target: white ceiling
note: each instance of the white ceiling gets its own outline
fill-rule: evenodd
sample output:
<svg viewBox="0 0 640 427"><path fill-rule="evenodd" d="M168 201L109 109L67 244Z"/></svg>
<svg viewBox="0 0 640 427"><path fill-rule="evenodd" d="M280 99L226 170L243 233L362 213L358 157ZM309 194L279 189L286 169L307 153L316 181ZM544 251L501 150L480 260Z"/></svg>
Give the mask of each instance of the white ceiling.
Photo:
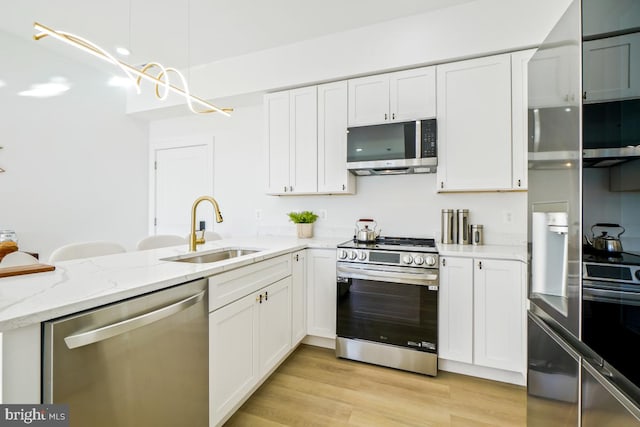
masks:
<svg viewBox="0 0 640 427"><path fill-rule="evenodd" d="M66 31L88 39L113 54L116 46L130 47L132 55L126 62L140 64L152 61L160 62L167 66L183 67L201 64L360 27L476 0L325 0L321 1L301 0L117 0L106 1L73 0L21 0L17 1L4 1L0 9L0 29L29 40L34 33L32 23L37 21L54 29ZM37 43L54 45L62 43L45 39Z"/></svg>

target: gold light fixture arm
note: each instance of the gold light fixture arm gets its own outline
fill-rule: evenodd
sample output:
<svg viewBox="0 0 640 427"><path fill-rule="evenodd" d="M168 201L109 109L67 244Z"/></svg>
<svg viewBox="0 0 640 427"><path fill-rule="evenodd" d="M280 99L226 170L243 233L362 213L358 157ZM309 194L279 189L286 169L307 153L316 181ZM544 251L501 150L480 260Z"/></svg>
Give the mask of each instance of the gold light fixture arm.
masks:
<svg viewBox="0 0 640 427"><path fill-rule="evenodd" d="M145 79L155 85L155 94L157 98L163 100L167 98L169 91L176 93L185 97L188 106L191 111L197 114L202 114L218 112L228 117L233 108L220 108L190 93L186 80L182 74L177 69L170 67L165 67L158 63L153 62L146 65L141 69L132 66L119 60L103 49L86 39L63 31L57 31L35 21L34 27L39 33L33 36L34 40L38 41L47 36L50 36L93 55L117 66L121 69L134 84L138 93L140 93L141 79ZM171 84L169 76L170 72L177 75L183 88ZM157 76L150 74L146 71L155 67L162 69ZM194 107L194 103L205 108L199 110ZM159 89L161 87L165 90L161 96Z"/></svg>

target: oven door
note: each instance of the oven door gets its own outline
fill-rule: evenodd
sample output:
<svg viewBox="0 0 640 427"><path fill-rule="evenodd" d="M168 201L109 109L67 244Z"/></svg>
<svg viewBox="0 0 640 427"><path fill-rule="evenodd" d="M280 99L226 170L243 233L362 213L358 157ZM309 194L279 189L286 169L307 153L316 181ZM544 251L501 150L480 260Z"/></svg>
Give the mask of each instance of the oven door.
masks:
<svg viewBox="0 0 640 427"><path fill-rule="evenodd" d="M583 314L582 341L636 386L640 388L640 366L636 349L640 347L640 290L636 289L639 285L629 285L612 282L591 280L583 280Z"/></svg>
<svg viewBox="0 0 640 427"><path fill-rule="evenodd" d="M437 330L438 274L437 270L431 270L369 265L361 267L338 263L337 270L337 333L339 337L364 340L406 347L425 352L437 353Z"/></svg>

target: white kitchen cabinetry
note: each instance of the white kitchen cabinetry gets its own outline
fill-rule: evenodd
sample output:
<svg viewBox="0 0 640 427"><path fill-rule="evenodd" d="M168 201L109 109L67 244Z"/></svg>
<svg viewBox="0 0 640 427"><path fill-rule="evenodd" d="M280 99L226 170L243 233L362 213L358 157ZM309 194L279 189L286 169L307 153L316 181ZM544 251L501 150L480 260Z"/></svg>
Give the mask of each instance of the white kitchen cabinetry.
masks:
<svg viewBox="0 0 640 427"><path fill-rule="evenodd" d="M305 194L317 192L317 97L316 86L264 95L267 150L267 167L268 175L267 193L272 194Z"/></svg>
<svg viewBox="0 0 640 427"><path fill-rule="evenodd" d="M210 419L212 425L217 425L241 403L264 376L281 361L290 349L291 339L291 319L290 315L291 293L291 277L287 277L271 285L212 312L209 317L210 397Z"/></svg>
<svg viewBox="0 0 640 427"><path fill-rule="evenodd" d="M435 67L431 66L403 71L358 78L349 80L349 98L348 123L349 127L384 123L396 121L407 121L435 117L436 113Z"/></svg>
<svg viewBox="0 0 640 427"><path fill-rule="evenodd" d="M355 176L348 171L346 163L347 159L347 81L336 82L317 86L318 106L318 192L322 193L341 194L355 194L356 182Z"/></svg>
<svg viewBox="0 0 640 427"><path fill-rule="evenodd" d="M518 52L511 54L512 112L511 116L512 124L512 179L511 188L516 189L526 190L528 187L528 65L529 61L535 52L535 48Z"/></svg>
<svg viewBox="0 0 640 427"><path fill-rule="evenodd" d="M634 33L625 35L588 41L583 43L584 82L585 103L598 102L634 98L640 96L640 33Z"/></svg>
<svg viewBox="0 0 640 427"><path fill-rule="evenodd" d="M526 311L525 304L523 274L523 265L520 261L473 258L441 257L439 301L439 357L443 359L524 374L525 365L524 360L524 324Z"/></svg>
<svg viewBox="0 0 640 427"><path fill-rule="evenodd" d="M529 97L528 108L542 108L576 106L581 102L582 98L578 84L579 80L573 77L579 74L579 70L574 69L575 65L580 63L578 57L580 50L577 44L562 44L543 50L537 51L536 57L528 63L528 72L531 77L531 85L528 91L536 97Z"/></svg>
<svg viewBox="0 0 640 427"><path fill-rule="evenodd" d="M307 334L325 338L335 339L336 333L336 249L307 249L307 264L308 272L307 276L308 296L308 311Z"/></svg>
<svg viewBox="0 0 640 427"><path fill-rule="evenodd" d="M292 332L291 342L292 348L298 345L307 334L307 309L307 279L306 256L306 250L302 250L292 254L292 278L291 301L291 334Z"/></svg>
<svg viewBox="0 0 640 427"><path fill-rule="evenodd" d="M459 361L473 364L473 259L469 258L442 257L440 261L441 265L440 269L439 304L439 347L438 354L440 358Z"/></svg>
<svg viewBox="0 0 640 427"><path fill-rule="evenodd" d="M498 191L525 190L527 186L527 64L535 50L528 50L511 54L498 55L445 64L438 66L438 159L437 182L439 192L480 191Z"/></svg>
<svg viewBox="0 0 640 427"><path fill-rule="evenodd" d="M512 160L511 139L511 78L510 55L505 54L451 63L438 66L437 86L438 108L438 167L437 171L438 191L479 191L511 189L511 164Z"/></svg>

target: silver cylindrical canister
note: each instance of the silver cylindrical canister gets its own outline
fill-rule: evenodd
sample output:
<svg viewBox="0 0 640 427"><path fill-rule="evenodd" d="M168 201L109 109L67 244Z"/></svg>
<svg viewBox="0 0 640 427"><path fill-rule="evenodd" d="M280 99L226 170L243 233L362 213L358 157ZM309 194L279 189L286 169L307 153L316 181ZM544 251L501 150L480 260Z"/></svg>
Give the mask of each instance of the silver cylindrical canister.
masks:
<svg viewBox="0 0 640 427"><path fill-rule="evenodd" d="M470 244L471 240L469 234L469 209L458 209L457 212L457 227L458 231L457 236L457 244Z"/></svg>
<svg viewBox="0 0 640 427"><path fill-rule="evenodd" d="M442 209L441 218L441 228L442 240L441 240L443 244L455 244L457 240L456 212L452 209Z"/></svg>
<svg viewBox="0 0 640 427"><path fill-rule="evenodd" d="M470 225L470 234L471 240L473 245L483 245L483 225L473 224L475 225Z"/></svg>

